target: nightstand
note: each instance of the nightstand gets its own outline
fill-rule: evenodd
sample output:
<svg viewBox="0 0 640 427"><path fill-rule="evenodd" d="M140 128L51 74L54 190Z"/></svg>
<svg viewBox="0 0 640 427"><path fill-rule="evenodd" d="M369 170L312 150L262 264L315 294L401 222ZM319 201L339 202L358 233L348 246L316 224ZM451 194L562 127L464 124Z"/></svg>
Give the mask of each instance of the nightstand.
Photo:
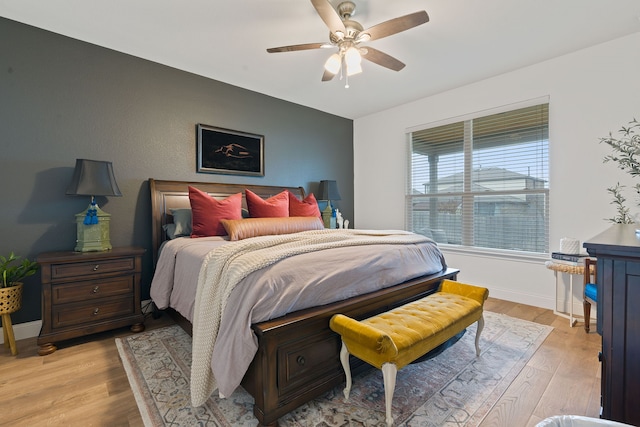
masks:
<svg viewBox="0 0 640 427"><path fill-rule="evenodd" d="M36 343L40 346L38 354L42 356L56 351L55 342L130 325L133 332L140 332L144 330L144 316L141 309L140 286L142 259L145 249L136 247L122 247L100 252L50 252L41 254L36 258L41 267L42 295L42 328Z"/></svg>

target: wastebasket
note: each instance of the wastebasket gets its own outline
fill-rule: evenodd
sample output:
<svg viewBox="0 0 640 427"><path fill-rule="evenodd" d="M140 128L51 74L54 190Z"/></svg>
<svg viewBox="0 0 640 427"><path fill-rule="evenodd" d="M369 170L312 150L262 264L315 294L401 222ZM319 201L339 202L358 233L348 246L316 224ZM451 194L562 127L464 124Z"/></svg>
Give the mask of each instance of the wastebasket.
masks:
<svg viewBox="0 0 640 427"><path fill-rule="evenodd" d="M634 427L627 424L625 424L608 420L574 415L562 415L558 416L553 416L539 422L535 427L606 427L604 426L613 427Z"/></svg>

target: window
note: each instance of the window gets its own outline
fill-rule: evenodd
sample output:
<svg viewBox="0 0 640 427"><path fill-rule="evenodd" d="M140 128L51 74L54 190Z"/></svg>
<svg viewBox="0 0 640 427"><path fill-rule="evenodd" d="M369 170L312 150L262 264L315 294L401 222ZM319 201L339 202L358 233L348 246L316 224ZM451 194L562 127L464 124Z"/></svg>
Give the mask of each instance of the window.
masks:
<svg viewBox="0 0 640 427"><path fill-rule="evenodd" d="M549 253L548 234L548 102L484 116L478 116L455 122L414 130L409 133L410 150L407 203L407 229L428 236L441 243L471 247L542 253Z"/></svg>

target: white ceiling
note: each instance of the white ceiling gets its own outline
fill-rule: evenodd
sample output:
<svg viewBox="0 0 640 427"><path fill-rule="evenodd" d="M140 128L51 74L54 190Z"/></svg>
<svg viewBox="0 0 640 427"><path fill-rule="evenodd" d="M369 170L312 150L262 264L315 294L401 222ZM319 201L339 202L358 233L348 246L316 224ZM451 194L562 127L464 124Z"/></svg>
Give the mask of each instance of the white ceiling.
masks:
<svg viewBox="0 0 640 427"><path fill-rule="evenodd" d="M347 118L353 119L587 47L640 31L640 0L354 0L357 6L353 18L366 28L395 17L426 9L431 22L368 44L406 63L406 67L398 73L363 60L363 73L350 79L350 88L344 89L344 81L321 82L324 62L333 51L325 49L269 54L265 48L294 44L328 41L328 31L309 0L108 0L0 0L0 16L4 17L241 87ZM331 0L334 6L340 2Z"/></svg>

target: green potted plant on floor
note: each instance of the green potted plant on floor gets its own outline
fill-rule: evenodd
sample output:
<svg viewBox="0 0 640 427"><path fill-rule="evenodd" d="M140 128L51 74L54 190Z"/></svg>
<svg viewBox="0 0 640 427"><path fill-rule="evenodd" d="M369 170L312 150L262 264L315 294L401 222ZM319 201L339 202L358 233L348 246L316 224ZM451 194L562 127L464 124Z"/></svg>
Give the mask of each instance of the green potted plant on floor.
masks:
<svg viewBox="0 0 640 427"><path fill-rule="evenodd" d="M8 257L0 256L0 276L2 279L0 283L0 288L6 288L14 286L14 284L21 283L24 278L34 275L39 267L37 262L25 259L20 262L21 257L15 255L12 251Z"/></svg>
<svg viewBox="0 0 640 427"><path fill-rule="evenodd" d="M10 314L16 311L21 307L23 279L35 274L39 266L37 262L26 259L20 261L21 257L11 252L8 257L0 256L0 314L2 318L2 323L5 346L10 346L12 355L16 355L17 351L11 323Z"/></svg>

